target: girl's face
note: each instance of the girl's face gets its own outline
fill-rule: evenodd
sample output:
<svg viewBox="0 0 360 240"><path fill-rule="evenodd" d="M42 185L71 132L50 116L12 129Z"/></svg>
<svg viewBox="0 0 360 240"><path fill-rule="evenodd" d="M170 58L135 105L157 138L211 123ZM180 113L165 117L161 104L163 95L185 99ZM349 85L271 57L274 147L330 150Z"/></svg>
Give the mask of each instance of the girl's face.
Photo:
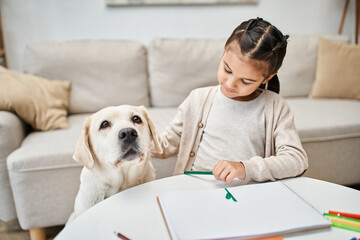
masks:
<svg viewBox="0 0 360 240"><path fill-rule="evenodd" d="M267 74L267 65L258 61L249 59L249 58L241 54L240 50L238 46L233 46L236 44L230 44L233 45L226 48L219 67L218 72L218 79L222 93L226 96L235 100L244 101L252 100L257 97L259 93L257 90L260 85L265 83L272 78L272 75L266 78Z"/></svg>

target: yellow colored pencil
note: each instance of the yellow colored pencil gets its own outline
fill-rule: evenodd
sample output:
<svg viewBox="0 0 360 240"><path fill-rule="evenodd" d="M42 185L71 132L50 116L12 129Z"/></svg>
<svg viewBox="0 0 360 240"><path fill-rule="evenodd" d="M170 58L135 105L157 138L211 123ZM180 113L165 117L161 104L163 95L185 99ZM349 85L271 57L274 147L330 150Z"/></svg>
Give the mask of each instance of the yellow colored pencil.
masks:
<svg viewBox="0 0 360 240"><path fill-rule="evenodd" d="M339 218L330 216L324 216L333 222L341 223L344 224L353 226L358 227L360 227L360 222L350 220L346 219Z"/></svg>

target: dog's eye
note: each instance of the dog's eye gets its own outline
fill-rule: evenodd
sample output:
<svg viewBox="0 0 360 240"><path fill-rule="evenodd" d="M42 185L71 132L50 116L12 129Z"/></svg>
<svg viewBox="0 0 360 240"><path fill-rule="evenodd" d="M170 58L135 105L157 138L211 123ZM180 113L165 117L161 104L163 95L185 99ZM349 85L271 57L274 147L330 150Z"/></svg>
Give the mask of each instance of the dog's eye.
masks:
<svg viewBox="0 0 360 240"><path fill-rule="evenodd" d="M103 121L100 126L100 129L104 129L110 127L111 126L110 122L106 121Z"/></svg>
<svg viewBox="0 0 360 240"><path fill-rule="evenodd" d="M142 121L140 117L135 115L135 116L132 117L132 121L135 123L139 124L143 122Z"/></svg>

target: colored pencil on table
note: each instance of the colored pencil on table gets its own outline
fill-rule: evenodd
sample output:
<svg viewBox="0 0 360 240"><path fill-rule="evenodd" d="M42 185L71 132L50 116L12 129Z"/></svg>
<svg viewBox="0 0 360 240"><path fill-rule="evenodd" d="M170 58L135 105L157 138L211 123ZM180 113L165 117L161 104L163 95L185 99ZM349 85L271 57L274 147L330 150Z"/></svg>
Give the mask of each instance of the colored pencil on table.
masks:
<svg viewBox="0 0 360 240"><path fill-rule="evenodd" d="M212 175L214 174L210 171L184 171L184 174L191 175L191 174L206 175Z"/></svg>
<svg viewBox="0 0 360 240"><path fill-rule="evenodd" d="M334 217L341 219L345 219L353 221L360 223L360 219L358 219L346 217L336 215L324 213L323 215L325 216Z"/></svg>
<svg viewBox="0 0 360 240"><path fill-rule="evenodd" d="M358 232L360 232L360 220L358 219L346 217L345 218L343 213L341 217L340 214L337 215L324 213L324 216L329 219L332 223L332 226L335 227L341 228ZM348 216L353 216L353 214L344 214ZM338 212L332 211L328 211L333 213L340 213Z"/></svg>
<svg viewBox="0 0 360 240"><path fill-rule="evenodd" d="M325 214L325 217L332 221L332 222L336 222L352 226L359 227L360 229L360 221L356 221L356 219L354 219L342 217L334 216L336 215Z"/></svg>
<svg viewBox="0 0 360 240"><path fill-rule="evenodd" d="M345 229L354 231L359 232L360 232L360 227L357 227L349 225L336 222L332 222L332 226Z"/></svg>
<svg viewBox="0 0 360 240"><path fill-rule="evenodd" d="M114 231L114 234L119 238L123 240L131 240L129 238L118 232Z"/></svg>
<svg viewBox="0 0 360 240"><path fill-rule="evenodd" d="M334 215L345 217L356 219L359 219L360 221L360 214L348 213L335 211L329 210L328 213Z"/></svg>

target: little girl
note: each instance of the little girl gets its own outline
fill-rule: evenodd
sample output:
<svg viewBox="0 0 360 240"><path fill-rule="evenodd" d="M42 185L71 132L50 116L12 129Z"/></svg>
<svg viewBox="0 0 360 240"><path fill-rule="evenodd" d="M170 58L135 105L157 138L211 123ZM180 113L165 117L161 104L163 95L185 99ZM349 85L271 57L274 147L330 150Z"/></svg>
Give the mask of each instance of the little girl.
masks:
<svg viewBox="0 0 360 240"><path fill-rule="evenodd" d="M215 178L231 183L234 178L245 180L264 181L296 176L304 172L308 166L307 156L301 144L294 122L294 117L288 105L278 93L280 88L277 73L285 56L288 36L281 33L277 28L261 18L244 21L235 29L230 37L226 42L222 59L218 71L219 86L194 89L179 107L176 116L159 138L161 148L159 153L154 152L153 156L157 158L167 158L178 153L178 158L175 169L174 174L182 174L184 170L212 171Z"/></svg>

